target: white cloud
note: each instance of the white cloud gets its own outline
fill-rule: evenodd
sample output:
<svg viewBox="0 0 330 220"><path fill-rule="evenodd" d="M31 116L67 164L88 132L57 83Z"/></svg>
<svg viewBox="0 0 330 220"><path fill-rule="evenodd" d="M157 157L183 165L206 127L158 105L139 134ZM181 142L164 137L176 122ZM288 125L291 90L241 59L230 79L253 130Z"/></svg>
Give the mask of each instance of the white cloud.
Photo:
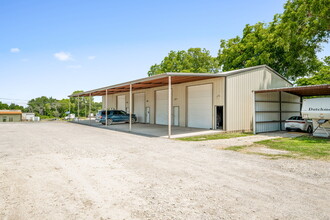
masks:
<svg viewBox="0 0 330 220"><path fill-rule="evenodd" d="M19 53L20 51L20 49L18 48L11 48L10 51L12 53Z"/></svg>
<svg viewBox="0 0 330 220"><path fill-rule="evenodd" d="M61 61L66 61L73 60L72 55L70 53L66 52L57 52L59 53L55 53L54 56L55 58Z"/></svg>
<svg viewBox="0 0 330 220"><path fill-rule="evenodd" d="M70 65L66 67L69 67L67 68L74 69L79 69L83 67L80 65Z"/></svg>
<svg viewBox="0 0 330 220"><path fill-rule="evenodd" d="M95 56L88 56L88 57L89 60L93 60L97 57Z"/></svg>

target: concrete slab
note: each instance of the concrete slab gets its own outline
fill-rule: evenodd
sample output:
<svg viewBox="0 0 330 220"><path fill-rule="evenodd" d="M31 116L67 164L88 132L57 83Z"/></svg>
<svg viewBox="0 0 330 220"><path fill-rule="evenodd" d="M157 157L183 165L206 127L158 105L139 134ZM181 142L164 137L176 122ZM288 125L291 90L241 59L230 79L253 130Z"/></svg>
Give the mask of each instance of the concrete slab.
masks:
<svg viewBox="0 0 330 220"><path fill-rule="evenodd" d="M118 131L137 134L145 136L156 137L168 137L168 125L145 124L139 123L132 124L132 131L130 132L128 123L118 123L106 126L99 123L94 120L80 120L79 122L75 121L71 121L74 123L107 129L112 130ZM171 138L187 137L192 136L212 134L223 132L224 131L218 130L210 130L206 129L194 128L182 127L172 126L172 133Z"/></svg>

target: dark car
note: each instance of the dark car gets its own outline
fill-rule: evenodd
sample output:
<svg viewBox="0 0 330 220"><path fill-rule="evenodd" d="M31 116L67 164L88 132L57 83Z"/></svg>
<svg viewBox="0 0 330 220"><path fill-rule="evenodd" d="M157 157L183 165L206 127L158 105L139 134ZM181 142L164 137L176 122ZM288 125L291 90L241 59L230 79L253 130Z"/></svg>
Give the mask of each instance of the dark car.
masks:
<svg viewBox="0 0 330 220"><path fill-rule="evenodd" d="M106 123L106 116L107 118L107 124L110 125L114 123L115 122L129 122L130 113L129 115L127 112L120 110L108 110L107 112L107 116L105 115L105 111L102 111L99 122L103 124L104 126ZM131 118L132 123L135 123L137 120L136 115L134 114L132 114Z"/></svg>

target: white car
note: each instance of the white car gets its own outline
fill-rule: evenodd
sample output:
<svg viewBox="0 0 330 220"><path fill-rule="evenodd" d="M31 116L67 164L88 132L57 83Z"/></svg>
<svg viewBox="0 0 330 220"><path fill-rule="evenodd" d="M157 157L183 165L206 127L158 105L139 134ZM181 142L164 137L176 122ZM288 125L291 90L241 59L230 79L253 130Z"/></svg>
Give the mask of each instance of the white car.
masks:
<svg viewBox="0 0 330 220"><path fill-rule="evenodd" d="M285 128L287 131L294 130L298 130L305 131L309 133L312 133L313 129L313 125L311 120L305 119L304 119L300 116L293 116L286 120L285 123Z"/></svg>

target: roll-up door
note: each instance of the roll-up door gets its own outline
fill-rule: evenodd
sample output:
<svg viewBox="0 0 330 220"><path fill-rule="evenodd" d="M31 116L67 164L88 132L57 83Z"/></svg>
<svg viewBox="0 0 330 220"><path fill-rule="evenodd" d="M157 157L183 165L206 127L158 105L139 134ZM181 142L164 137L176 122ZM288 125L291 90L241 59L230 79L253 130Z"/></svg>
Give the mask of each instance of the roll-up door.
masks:
<svg viewBox="0 0 330 220"><path fill-rule="evenodd" d="M121 110L125 111L125 95L119 95L121 96L117 96L117 110Z"/></svg>
<svg viewBox="0 0 330 220"><path fill-rule="evenodd" d="M168 90L158 90L160 91L156 91L156 124L168 125Z"/></svg>
<svg viewBox="0 0 330 220"><path fill-rule="evenodd" d="M134 95L134 108L133 112L136 116L137 118L137 122L145 123L145 94L143 93L137 93L135 94Z"/></svg>
<svg viewBox="0 0 330 220"><path fill-rule="evenodd" d="M188 87L188 127L190 127L212 129L212 84L206 84L204 85L192 86Z"/></svg>

